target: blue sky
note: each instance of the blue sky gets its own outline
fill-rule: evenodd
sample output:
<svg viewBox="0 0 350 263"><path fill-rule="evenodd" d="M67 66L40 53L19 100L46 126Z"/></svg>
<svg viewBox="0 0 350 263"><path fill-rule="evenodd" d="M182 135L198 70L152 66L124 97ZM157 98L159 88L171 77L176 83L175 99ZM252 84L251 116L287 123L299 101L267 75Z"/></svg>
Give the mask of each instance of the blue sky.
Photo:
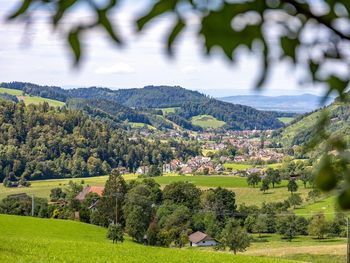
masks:
<svg viewBox="0 0 350 263"><path fill-rule="evenodd" d="M118 48L107 41L103 32L95 31L85 37L87 56L80 69L72 69L71 64L71 57L63 36L57 32L53 32L51 27L42 19L28 28L19 23L5 23L3 19L4 15L15 6L18 1L3 0L0 9L0 33L1 37L0 48L0 81L26 81L41 84L73 87L100 86L114 88L138 88L148 85L179 85L185 88L202 91L214 96L245 94L253 92L254 81L259 70L259 63L256 58L243 50L236 65L229 64L219 52L210 58L203 56L198 41L194 36L196 23L194 18L192 30L186 32L176 44L176 53L175 58L171 59L164 54L163 41L166 35L166 30L172 21L167 18L161 20L156 24L150 26L142 36L135 36L132 21L137 13L141 12L148 6L141 0L132 1L133 5L124 4L121 12L114 17L127 43L126 47ZM280 63L274 67L264 90L263 94L270 95L309 93L323 93L318 89L300 87L297 81L296 74L287 63ZM82 10L75 15L75 19L89 19L89 14Z"/></svg>

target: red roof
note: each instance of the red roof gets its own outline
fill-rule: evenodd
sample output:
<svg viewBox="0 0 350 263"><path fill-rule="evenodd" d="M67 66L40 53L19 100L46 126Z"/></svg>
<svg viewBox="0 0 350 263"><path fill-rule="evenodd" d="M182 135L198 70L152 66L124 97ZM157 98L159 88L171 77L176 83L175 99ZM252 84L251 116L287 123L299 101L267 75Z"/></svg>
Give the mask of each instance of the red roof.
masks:
<svg viewBox="0 0 350 263"><path fill-rule="evenodd" d="M85 200L87 194L91 193L95 193L100 196L102 196L102 193L104 189L104 187L100 186L88 186L84 188L76 197L79 201L81 201Z"/></svg>

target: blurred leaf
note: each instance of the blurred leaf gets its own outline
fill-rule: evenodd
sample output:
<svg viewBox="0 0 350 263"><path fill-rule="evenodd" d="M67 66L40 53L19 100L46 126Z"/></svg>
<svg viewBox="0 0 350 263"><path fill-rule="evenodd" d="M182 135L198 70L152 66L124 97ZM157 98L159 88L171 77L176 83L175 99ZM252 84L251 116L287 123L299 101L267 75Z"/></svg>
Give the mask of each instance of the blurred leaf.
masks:
<svg viewBox="0 0 350 263"><path fill-rule="evenodd" d="M9 15L7 19L11 20L12 19L16 18L21 15L25 13L28 9L32 3L34 1L32 0L23 0L22 3L22 5L13 13Z"/></svg>
<svg viewBox="0 0 350 263"><path fill-rule="evenodd" d="M329 191L333 189L336 185L338 180L333 167L329 155L324 155L326 156L323 156L319 163L318 172L317 170L315 182L318 188L319 188L324 191Z"/></svg>
<svg viewBox="0 0 350 263"><path fill-rule="evenodd" d="M107 16L107 11L105 10L99 10L98 12L98 16L99 22L104 28L112 39L117 43L120 44L121 42L121 41L115 32L111 23Z"/></svg>
<svg viewBox="0 0 350 263"><path fill-rule="evenodd" d="M248 11L252 8L250 3L246 4L226 3L219 11L211 11L208 15L203 18L200 33L204 38L207 52L209 54L211 50L214 46L221 48L228 59L233 60L233 53L241 45L245 46L251 49L253 42L257 39L263 39L260 24L254 25L248 25L240 31L236 31L232 28L231 24L235 16Z"/></svg>
<svg viewBox="0 0 350 263"><path fill-rule="evenodd" d="M339 98L342 100L344 100L346 96L345 95L346 88L347 88L349 83L349 79L343 80L336 76L332 75L325 81L328 83L328 90L326 94L323 99L323 103L327 100L328 96L334 91L338 93Z"/></svg>
<svg viewBox="0 0 350 263"><path fill-rule="evenodd" d="M149 12L144 16L138 19L137 22L137 26L139 31L141 31L147 23L151 21L152 19L165 13L169 11L174 10L177 4L178 0L161 0L154 4L153 6Z"/></svg>
<svg viewBox="0 0 350 263"><path fill-rule="evenodd" d="M182 31L185 27L185 23L179 18L173 28L168 37L167 46L167 50L169 55L172 55L173 53L172 47L174 42L178 36Z"/></svg>
<svg viewBox="0 0 350 263"><path fill-rule="evenodd" d="M63 16L66 10L67 10L77 2L77 0L59 0L57 4L57 11L56 13L53 17L53 24L56 25L57 25L60 20Z"/></svg>
<svg viewBox="0 0 350 263"><path fill-rule="evenodd" d="M79 29L77 29L71 31L68 36L68 41L71 48L74 54L75 58L75 65L78 65L79 62L81 57L81 45L79 37L79 33L80 33Z"/></svg>
<svg viewBox="0 0 350 263"><path fill-rule="evenodd" d="M290 38L285 36L281 38L281 46L284 52L284 56L286 56L292 58L293 62L296 63L296 50L300 43L298 38Z"/></svg>
<svg viewBox="0 0 350 263"><path fill-rule="evenodd" d="M350 209L350 187L348 187L342 191L338 197L338 202L341 208L344 209Z"/></svg>

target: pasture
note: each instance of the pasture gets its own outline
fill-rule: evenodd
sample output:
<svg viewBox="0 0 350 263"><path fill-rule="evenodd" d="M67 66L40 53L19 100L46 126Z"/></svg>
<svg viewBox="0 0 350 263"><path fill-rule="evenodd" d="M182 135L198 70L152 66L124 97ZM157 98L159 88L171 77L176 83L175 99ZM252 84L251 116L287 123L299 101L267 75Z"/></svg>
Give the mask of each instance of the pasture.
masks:
<svg viewBox="0 0 350 263"><path fill-rule="evenodd" d="M260 206L263 202L271 202L282 201L288 198L290 194L286 189L287 181L282 181L282 183L274 188L269 189L265 194L260 191L260 186L255 188L248 186L245 178L232 176L193 176L189 175L185 176L181 176L176 174L165 174L164 176L158 177L154 177L155 181L161 185L162 187L173 182L185 181L190 182L203 189L218 187L228 188L236 193L236 202L239 204L245 203L247 205L256 205ZM51 189L56 187L65 188L71 179L74 182L79 183L83 180L85 185L103 186L108 176L101 176L99 177L81 178L59 179L50 180L32 181L30 187L26 188L7 188L0 184L0 199L4 198L8 195L12 194L21 193L33 194L38 197L50 198L49 197ZM305 200L310 189L305 189L299 182L299 187L298 192L302 197ZM127 180L138 179L136 174L127 174L123 176Z"/></svg>
<svg viewBox="0 0 350 263"><path fill-rule="evenodd" d="M135 122L130 122L128 123L131 127L132 128L137 129L146 128L150 130L155 130L156 128L151 125L143 123Z"/></svg>
<svg viewBox="0 0 350 263"><path fill-rule="evenodd" d="M0 238L0 262L69 262L73 263L104 262L118 263L121 262L166 262L170 263L191 262L212 263L216 262L257 263L294 262L276 258L259 257L240 255L234 255L231 253L220 253L212 251L204 251L192 249L183 249L165 248L145 246L134 243L127 238L124 243L114 244L110 241L106 239L106 229L96 226L67 220L47 219L4 215L0 215L0 225L2 226Z"/></svg>
<svg viewBox="0 0 350 263"><path fill-rule="evenodd" d="M36 96L24 95L23 96L23 92L20 90L10 89L0 88L0 93L5 93L16 96L19 100L23 100L25 104L39 104L45 102L46 102L51 106L56 107L60 107L65 105L65 103L60 101L44 98Z"/></svg>
<svg viewBox="0 0 350 263"><path fill-rule="evenodd" d="M223 121L221 121L210 115L200 115L192 117L191 122L194 125L199 126L205 129L212 128L217 129L215 128L219 128L225 125L226 123Z"/></svg>

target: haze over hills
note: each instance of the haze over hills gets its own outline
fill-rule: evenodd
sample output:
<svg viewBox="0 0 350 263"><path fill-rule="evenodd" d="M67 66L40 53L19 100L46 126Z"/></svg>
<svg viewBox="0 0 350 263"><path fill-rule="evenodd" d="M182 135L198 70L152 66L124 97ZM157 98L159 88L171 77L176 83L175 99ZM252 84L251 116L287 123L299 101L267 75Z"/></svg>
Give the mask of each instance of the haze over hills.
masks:
<svg viewBox="0 0 350 263"><path fill-rule="evenodd" d="M300 95L292 95L274 96L252 95L241 95L218 98L219 100L236 104L241 104L250 106L260 110L278 111L289 112L304 113L313 111L325 105L327 105L333 101L333 98L328 99L325 103L322 104L322 96L315 95L311 94L302 94Z"/></svg>

